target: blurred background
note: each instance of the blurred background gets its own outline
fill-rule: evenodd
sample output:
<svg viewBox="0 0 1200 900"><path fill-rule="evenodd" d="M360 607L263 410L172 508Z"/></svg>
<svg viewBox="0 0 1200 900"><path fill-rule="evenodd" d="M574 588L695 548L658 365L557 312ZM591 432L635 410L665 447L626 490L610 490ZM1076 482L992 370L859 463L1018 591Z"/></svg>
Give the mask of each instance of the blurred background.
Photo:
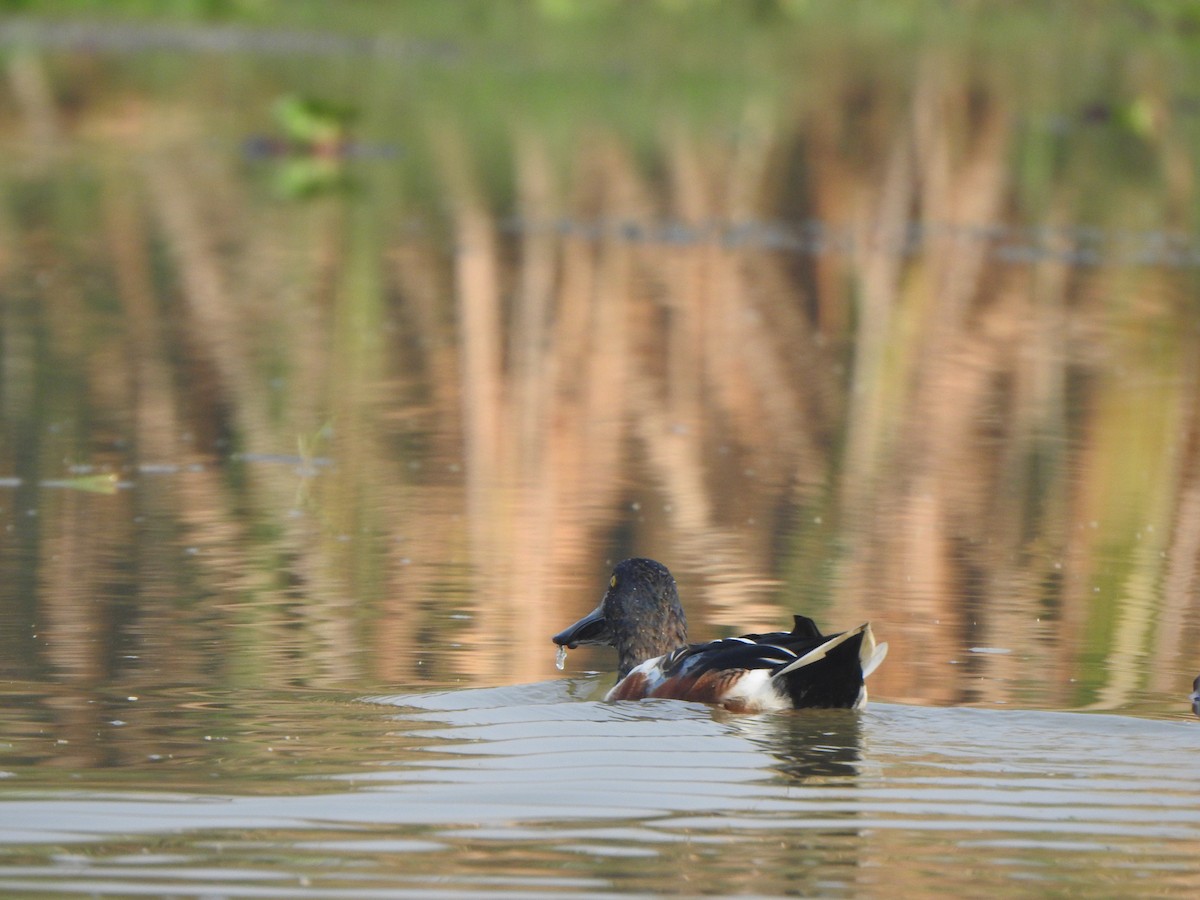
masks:
<svg viewBox="0 0 1200 900"><path fill-rule="evenodd" d="M80 689L122 694L166 687L371 690L520 683L558 677L550 636L594 606L615 560L651 555L676 573L695 639L780 627L801 611L832 631L869 619L892 654L873 679L872 695L909 704L978 704L1182 715L1200 660L1200 323L1196 186L1200 116L1200 12L1190 3L893 2L545 0L521 3L223 0L181 2L0 2L0 675L10 693ZM567 670L612 669L611 653L578 650Z"/></svg>

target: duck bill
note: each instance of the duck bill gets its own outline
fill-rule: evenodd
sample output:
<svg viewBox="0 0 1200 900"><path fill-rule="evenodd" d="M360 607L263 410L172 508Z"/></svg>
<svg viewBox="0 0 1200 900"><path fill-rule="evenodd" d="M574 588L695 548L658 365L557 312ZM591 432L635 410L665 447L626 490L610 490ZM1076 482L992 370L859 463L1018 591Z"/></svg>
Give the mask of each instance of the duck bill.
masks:
<svg viewBox="0 0 1200 900"><path fill-rule="evenodd" d="M609 645L613 643L613 635L608 621L603 613L602 606L598 608L553 637L552 641L556 644L573 649L580 645L596 644Z"/></svg>

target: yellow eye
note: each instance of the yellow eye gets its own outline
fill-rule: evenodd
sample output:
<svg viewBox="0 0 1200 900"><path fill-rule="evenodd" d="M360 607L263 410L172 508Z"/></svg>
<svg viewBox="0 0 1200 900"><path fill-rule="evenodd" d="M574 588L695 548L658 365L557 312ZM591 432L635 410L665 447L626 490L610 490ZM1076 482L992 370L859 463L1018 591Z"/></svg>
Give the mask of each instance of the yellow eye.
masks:
<svg viewBox="0 0 1200 900"><path fill-rule="evenodd" d="M615 588L617 584L617 579L615 575L613 575L610 580L610 587Z"/></svg>

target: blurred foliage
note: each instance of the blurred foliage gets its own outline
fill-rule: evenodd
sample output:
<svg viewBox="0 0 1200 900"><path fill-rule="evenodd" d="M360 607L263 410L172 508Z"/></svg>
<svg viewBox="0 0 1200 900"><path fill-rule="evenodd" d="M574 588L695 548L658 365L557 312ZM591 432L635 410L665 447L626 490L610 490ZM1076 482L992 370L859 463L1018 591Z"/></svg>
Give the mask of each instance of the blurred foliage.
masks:
<svg viewBox="0 0 1200 900"><path fill-rule="evenodd" d="M314 142L345 130L342 112L354 108L356 138L420 147L432 122L464 124L473 134L475 164L500 206L512 199L509 142L514 128L532 127L561 151L598 123L616 130L648 161L666 128L705 128L735 147L755 117L794 116L830 103L853 103L865 126L908 94L924 69L941 68L981 96L1003 93L1023 135L1013 161L1021 203L1033 220L1043 215L1048 180L1073 179L1083 201L1110 208L1103 189L1113 169L1156 177L1155 148L1166 133L1200 139L1200 110L1188 85L1200 83L1194 6L1144 0L1075 3L1019 2L1002 4L917 0L888 4L799 0L717 3L702 0L474 2L357 2L336 7L310 0L117 0L45 0L7 5L9 11L94 22L98 28L120 28L120 23L239 24L267 35L301 33L365 41L352 51L253 54L253 45L216 55L200 76L172 41L149 42L140 58L73 60L54 65L59 92L76 104L86 102L89 85L76 76L90 68L97 84L145 89L165 97L239 97L239 103L221 105L227 126L246 134L262 133L269 109L290 137L306 130ZM305 161L286 180L301 185L330 183L329 166ZM423 193L427 180L415 179L408 189ZM278 106L280 93L296 99ZM305 186L284 194L306 196Z"/></svg>
<svg viewBox="0 0 1200 900"><path fill-rule="evenodd" d="M194 434L204 450L236 448L268 457L316 432L341 467L318 482L285 470L195 472L193 489L143 513L164 533L186 535L194 555L161 559L174 545L136 545L171 593L238 597L245 651L227 654L246 681L315 656L294 621L320 610L311 631L335 649L313 666L335 680L354 647L345 599L396 598L375 616L414 636L486 591L450 593L436 565L420 577L385 539L418 532L440 566L468 542L456 508L445 526L415 501L442 488L413 446L460 460L459 423L457 309L451 285L471 284L509 341L507 314L526 281L576 309L567 324L591 317L589 256L559 233L551 265L520 231L489 233L527 210L592 225L602 215L652 221L739 217L835 225L879 216L891 159L907 158L900 223L952 220L964 229L1003 227L1038 244L1039 228L1092 229L1109 237L1195 233L1200 67L1194 6L1161 2L1008 3L659 0L353 3L265 0L7 2L3 12L89 23L118 49L4 46L11 90L0 96L0 120L14 149L4 164L0 228L17 243L6 274L4 456L31 485L65 459L125 454L141 440L154 463L191 453L190 441L161 446L131 432L118 334L143 355L137 400L177 385L158 405L177 416L165 434ZM812 328L821 332L820 373L762 391L804 413L743 450L748 458L803 432L825 467L787 498L786 522L770 522L777 484L759 483L754 534L777 526L775 575L831 619L857 612L874 590L846 590L847 571L885 572L889 588L905 584L910 550L936 546L913 516L930 492L905 493L915 469L973 437L983 487L973 495L937 469L947 509L1008 490L1030 500L1005 547L976 524L997 517L985 502L945 522L945 560L968 563L936 600L966 621L973 588L992 617L1024 599L1085 636L1079 703L1102 695L1119 636L1152 616L1128 601L1154 561L1131 567L1147 521L1170 530L1173 448L1186 445L1187 390L1147 403L1119 389L1126 370L1169 382L1191 357L1195 269L1128 265L1111 279L1084 263L1054 271L1067 236L1031 267L996 261L964 275L953 268L962 247L907 254L896 265L850 253L746 256L733 297L778 313L785 326L728 345L762 362L784 337L790 362ZM650 243L601 239L599 257L652 259L615 293L644 303L642 327L666 318L682 333L645 341L668 356L688 346L687 315L721 255L702 240ZM945 327L975 355L1026 327L1043 314L1045 374L1016 351L940 373ZM846 461L854 432L872 433L871 408L854 409L853 391L870 396L882 412L861 488ZM971 408L998 433L984 437L924 423L943 407ZM856 344L871 323L861 298L874 285L895 308L876 346ZM750 381L734 352L709 360L704 389ZM1049 414L1031 403L1006 420L1003 390L1024 383L1052 395ZM54 543L50 514L19 520L20 554ZM536 347L564 353L553 372L590 371L578 346L543 338ZM973 284L959 308L931 316L947 285ZM133 539L104 530L90 552L105 560ZM503 564L482 556L494 596L510 597ZM106 486L84 478L50 501L65 505ZM61 140L62 157L18 144L25 133ZM663 516L637 528L639 546L673 530ZM732 401L704 419L717 433L739 414ZM955 199L996 195L977 222ZM1060 586L1055 564L1065 553L1077 583ZM989 639L974 617L953 638ZM881 361L875 372L852 372L869 350ZM296 33L347 41L287 44ZM286 517L288 503L329 514ZM588 471L589 487L625 481ZM1007 427L1013 449L990 456ZM392 518L377 522L385 484ZM921 397L921 383L940 385L945 396ZM737 511L755 493L719 500ZM494 355L509 366L517 341ZM497 533L521 533L497 514ZM988 177L951 181L965 168ZM605 515L625 515L606 494ZM161 378L160 357L180 369ZM468 265L490 259L491 277ZM1095 374L1112 361L1119 378ZM984 124L1003 137L980 141ZM863 493L857 513L844 494Z"/></svg>
<svg viewBox="0 0 1200 900"><path fill-rule="evenodd" d="M327 102L318 98L287 95L282 97L273 105L272 114L289 141L309 149L334 148L347 138L348 128L356 117L356 111L349 106Z"/></svg>

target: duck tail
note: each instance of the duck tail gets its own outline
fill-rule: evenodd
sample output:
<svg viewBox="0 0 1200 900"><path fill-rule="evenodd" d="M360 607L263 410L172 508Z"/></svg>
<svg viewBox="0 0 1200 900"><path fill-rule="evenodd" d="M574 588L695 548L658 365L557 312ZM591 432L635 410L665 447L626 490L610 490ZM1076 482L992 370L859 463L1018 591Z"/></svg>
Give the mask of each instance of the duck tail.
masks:
<svg viewBox="0 0 1200 900"><path fill-rule="evenodd" d="M874 672L887 656L888 650L888 642L876 643L870 625L864 623L865 634L860 653L860 658L862 670L862 675L864 679Z"/></svg>
<svg viewBox="0 0 1200 900"><path fill-rule="evenodd" d="M877 645L868 622L858 627L832 637L774 673L772 679L791 699L795 708L859 708L865 703L866 693L863 679L883 661L887 651L886 643Z"/></svg>

